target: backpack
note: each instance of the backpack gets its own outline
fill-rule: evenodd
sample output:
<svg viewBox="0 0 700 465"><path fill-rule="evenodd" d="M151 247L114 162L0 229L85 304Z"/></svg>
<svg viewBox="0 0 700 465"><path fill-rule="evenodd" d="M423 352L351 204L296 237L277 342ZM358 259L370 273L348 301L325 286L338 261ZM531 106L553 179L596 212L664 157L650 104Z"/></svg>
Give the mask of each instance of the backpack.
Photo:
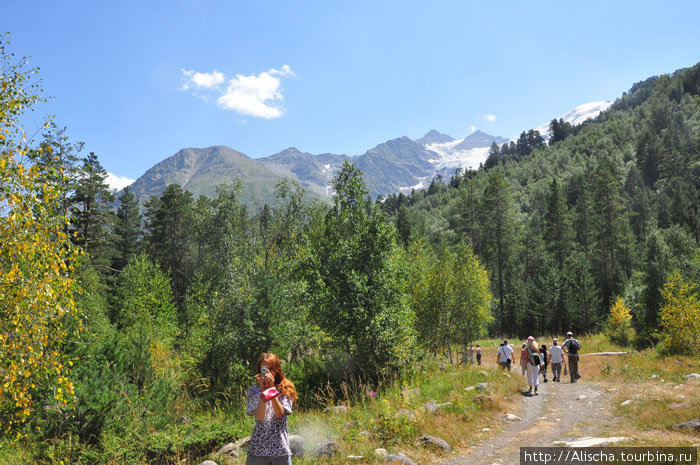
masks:
<svg viewBox="0 0 700 465"><path fill-rule="evenodd" d="M540 354L535 351L531 352L528 348L529 356L529 360L531 365L536 366L540 366L541 362Z"/></svg>
<svg viewBox="0 0 700 465"><path fill-rule="evenodd" d="M577 354L581 347L579 342L575 339L571 339L568 345L568 349L569 353L573 355Z"/></svg>

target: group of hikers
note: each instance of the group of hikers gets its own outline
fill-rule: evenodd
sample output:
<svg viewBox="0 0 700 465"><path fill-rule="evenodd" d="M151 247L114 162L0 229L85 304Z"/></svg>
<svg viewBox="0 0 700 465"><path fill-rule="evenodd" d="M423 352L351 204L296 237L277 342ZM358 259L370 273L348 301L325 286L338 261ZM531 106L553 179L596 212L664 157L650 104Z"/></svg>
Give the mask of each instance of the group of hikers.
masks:
<svg viewBox="0 0 700 465"><path fill-rule="evenodd" d="M470 344L468 349L464 353L463 357L459 363L462 364L467 364L474 365L474 358L476 354L476 361L479 366L481 365L482 355L482 350L479 344L473 345L475 344Z"/></svg>
<svg viewBox="0 0 700 465"><path fill-rule="evenodd" d="M262 353L256 365L255 384L247 390L246 413L255 418L255 426L251 435L246 461L246 465L291 465L291 453L287 423L287 418L292 412L293 404L298 400L294 384L284 375L279 358L274 353ZM566 370L565 353L567 360L572 384L578 380L578 353L581 347L570 331L561 347L554 338L548 351L545 344L539 345L531 335L522 346L520 362L523 375L527 375L530 388L526 395L537 394L539 372L543 374L545 383L547 380L547 365L552 367L553 381L560 382L562 366ZM514 350L505 339L500 345L497 355L497 363L502 369L510 371L514 361ZM479 345L470 344L460 363L482 364L482 351Z"/></svg>
<svg viewBox="0 0 700 465"><path fill-rule="evenodd" d="M568 331L566 341L560 346L556 338L552 340L552 345L548 350L545 344L538 345L533 336L527 337L527 342L522 344L520 359L520 364L523 376L527 376L529 387L528 395L536 394L539 384L539 374L543 374L544 382L547 382L547 368L550 364L554 382L560 382L563 368L565 376L567 369L567 360L571 383L575 383L580 377L578 370L579 351L581 347L580 343L574 338L572 333ZM497 354L497 363L502 369L510 371L514 361L514 349L508 344L508 340L504 340L500 345Z"/></svg>

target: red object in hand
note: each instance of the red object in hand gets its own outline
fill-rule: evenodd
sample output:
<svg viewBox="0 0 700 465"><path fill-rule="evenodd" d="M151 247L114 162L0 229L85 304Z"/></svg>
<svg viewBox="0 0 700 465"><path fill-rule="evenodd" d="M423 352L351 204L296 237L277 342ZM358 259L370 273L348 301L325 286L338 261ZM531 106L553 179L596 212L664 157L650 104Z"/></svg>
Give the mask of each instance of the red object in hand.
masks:
<svg viewBox="0 0 700 465"><path fill-rule="evenodd" d="M265 402L266 402L278 396L280 393L274 386L263 391L262 392Z"/></svg>

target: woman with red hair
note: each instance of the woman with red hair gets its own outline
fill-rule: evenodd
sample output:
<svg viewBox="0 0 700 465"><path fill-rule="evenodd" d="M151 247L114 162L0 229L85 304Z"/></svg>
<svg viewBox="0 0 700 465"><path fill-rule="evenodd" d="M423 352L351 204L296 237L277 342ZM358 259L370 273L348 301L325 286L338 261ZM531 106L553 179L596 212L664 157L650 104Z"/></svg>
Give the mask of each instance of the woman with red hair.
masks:
<svg viewBox="0 0 700 465"><path fill-rule="evenodd" d="M247 414L255 417L256 423L251 436L247 454L246 465L291 465L291 454L286 416L292 414L292 405L297 399L297 394L293 383L284 376L278 357L272 353L263 353L257 363L255 376L257 384L250 387L247 394Z"/></svg>

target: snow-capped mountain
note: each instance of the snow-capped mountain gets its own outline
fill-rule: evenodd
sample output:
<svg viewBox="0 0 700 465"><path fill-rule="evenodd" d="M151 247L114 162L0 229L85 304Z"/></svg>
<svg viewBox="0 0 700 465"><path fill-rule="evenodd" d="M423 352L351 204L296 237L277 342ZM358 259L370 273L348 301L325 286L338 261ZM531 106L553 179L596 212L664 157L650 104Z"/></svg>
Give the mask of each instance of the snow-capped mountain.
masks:
<svg viewBox="0 0 700 465"><path fill-rule="evenodd" d="M111 187L122 187L133 182L131 189L137 198L144 200L151 195L158 195L171 183L177 183L194 194L215 195L215 185L241 178L244 182L242 199L252 205L261 206L274 200L274 187L282 178L296 179L315 198L328 198L333 195L330 184L334 174L345 160L353 162L362 172L372 197L426 188L434 177L440 175L446 181L454 174L456 169L477 169L486 161L491 143L501 145L508 142L506 138L490 135L477 130L458 140L432 129L420 139L413 140L405 136L386 141L360 155L352 156L327 153L315 155L291 147L268 157L253 159L231 148L223 146L184 149L155 165L135 181L110 174L107 181ZM574 126L594 117L611 106L611 102L603 101L580 105L560 117ZM549 123L536 129L544 136L548 136Z"/></svg>
<svg viewBox="0 0 700 465"><path fill-rule="evenodd" d="M499 146L509 141L505 138L489 135L477 130L463 139L457 140L449 140L449 136L442 135L446 139L438 141L428 136L441 133L433 130L417 141L422 144L424 148L436 155L427 159L436 169L434 174L451 175L456 168L469 168L476 169L487 160L490 145L495 141ZM603 111L607 110L614 102L606 101L597 101L580 105L558 117L574 126L578 125L591 118L595 118ZM536 128L546 141L550 137L549 122ZM403 187L402 190L425 187L425 182L421 182L418 186L411 186ZM426 176L425 180L429 183L433 176Z"/></svg>
<svg viewBox="0 0 700 465"><path fill-rule="evenodd" d="M607 110L612 104L612 102L606 100L587 103L578 106L557 118L569 123L573 126L578 125L589 119L597 117L601 112ZM534 129L538 131L546 141L551 134L549 128L550 123L548 122Z"/></svg>
<svg viewBox="0 0 700 465"><path fill-rule="evenodd" d="M477 130L462 139L445 142L440 142L424 144L425 149L437 155L432 157L428 161L433 165L437 174L452 174L456 168L461 168L465 169L470 168L477 169L487 158L490 145L494 142L500 145L508 141L507 139L497 136L493 136Z"/></svg>

